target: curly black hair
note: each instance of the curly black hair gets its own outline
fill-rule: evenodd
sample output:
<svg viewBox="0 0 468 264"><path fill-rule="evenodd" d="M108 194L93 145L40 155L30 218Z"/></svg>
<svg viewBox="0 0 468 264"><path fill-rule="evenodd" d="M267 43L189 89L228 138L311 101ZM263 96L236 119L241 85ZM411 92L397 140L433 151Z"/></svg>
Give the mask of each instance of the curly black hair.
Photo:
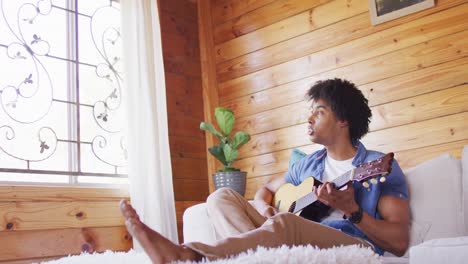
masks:
<svg viewBox="0 0 468 264"><path fill-rule="evenodd" d="M306 97L309 101L322 99L330 105L338 120L347 121L349 125L349 130L352 143L353 142L363 137L369 130L369 125L372 114L368 105L368 101L357 87L349 81L337 78L335 78L316 82L307 92Z"/></svg>

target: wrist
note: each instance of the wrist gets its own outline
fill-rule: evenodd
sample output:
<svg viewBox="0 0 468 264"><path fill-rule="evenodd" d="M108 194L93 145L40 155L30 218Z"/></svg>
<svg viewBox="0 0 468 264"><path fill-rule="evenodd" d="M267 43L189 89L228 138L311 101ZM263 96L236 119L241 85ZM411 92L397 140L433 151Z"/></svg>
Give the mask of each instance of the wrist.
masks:
<svg viewBox="0 0 468 264"><path fill-rule="evenodd" d="M359 206L357 210L353 212L348 216L344 217L352 223L355 224L359 224L361 221L363 217L363 211L361 207Z"/></svg>
<svg viewBox="0 0 468 264"><path fill-rule="evenodd" d="M356 212L360 210L360 206L356 203L354 203L348 210L343 213L348 217L350 217L352 213Z"/></svg>

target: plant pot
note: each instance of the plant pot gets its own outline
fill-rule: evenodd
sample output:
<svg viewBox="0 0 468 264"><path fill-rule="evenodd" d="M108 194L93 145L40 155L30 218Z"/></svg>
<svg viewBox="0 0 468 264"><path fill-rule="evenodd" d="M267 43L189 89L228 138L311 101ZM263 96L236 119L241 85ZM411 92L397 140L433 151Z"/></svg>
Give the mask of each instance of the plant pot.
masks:
<svg viewBox="0 0 468 264"><path fill-rule="evenodd" d="M247 172L237 171L234 171L230 172L222 172L214 173L213 175L213 179L215 187L216 190L223 187L228 187L234 190L243 196L245 195L246 185L246 178Z"/></svg>

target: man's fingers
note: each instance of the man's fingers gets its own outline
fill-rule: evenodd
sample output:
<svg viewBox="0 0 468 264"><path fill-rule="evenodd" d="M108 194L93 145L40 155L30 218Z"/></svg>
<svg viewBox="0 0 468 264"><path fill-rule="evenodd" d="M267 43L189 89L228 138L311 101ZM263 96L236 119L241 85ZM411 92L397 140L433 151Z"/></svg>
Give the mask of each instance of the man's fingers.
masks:
<svg viewBox="0 0 468 264"><path fill-rule="evenodd" d="M324 185L319 185L317 188L318 193L321 193L322 189L323 189Z"/></svg>
<svg viewBox="0 0 468 264"><path fill-rule="evenodd" d="M276 214L278 212L277 208L273 207L274 206L269 206L269 210L274 214Z"/></svg>
<svg viewBox="0 0 468 264"><path fill-rule="evenodd" d="M327 189L326 184L323 184L317 187L313 186L314 193L319 201L325 204L325 205L329 205L328 197L328 193Z"/></svg>
<svg viewBox="0 0 468 264"><path fill-rule="evenodd" d="M313 192L316 196L317 197L321 196L321 188L322 190L321 186L317 187L315 185L312 189Z"/></svg>
<svg viewBox="0 0 468 264"><path fill-rule="evenodd" d="M278 212L276 208L269 206L271 207L268 207L265 211L264 216L267 217L271 217L277 214Z"/></svg>

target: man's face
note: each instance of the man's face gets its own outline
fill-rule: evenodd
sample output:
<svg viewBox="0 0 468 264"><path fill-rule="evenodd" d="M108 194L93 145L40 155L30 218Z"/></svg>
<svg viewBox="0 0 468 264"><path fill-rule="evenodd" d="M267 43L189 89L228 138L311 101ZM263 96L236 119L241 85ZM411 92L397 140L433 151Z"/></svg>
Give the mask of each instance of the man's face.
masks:
<svg viewBox="0 0 468 264"><path fill-rule="evenodd" d="M321 99L312 101L310 115L308 119L308 134L312 142L324 145L328 145L333 142L337 135L338 129L343 122L338 121L336 117L329 104Z"/></svg>

